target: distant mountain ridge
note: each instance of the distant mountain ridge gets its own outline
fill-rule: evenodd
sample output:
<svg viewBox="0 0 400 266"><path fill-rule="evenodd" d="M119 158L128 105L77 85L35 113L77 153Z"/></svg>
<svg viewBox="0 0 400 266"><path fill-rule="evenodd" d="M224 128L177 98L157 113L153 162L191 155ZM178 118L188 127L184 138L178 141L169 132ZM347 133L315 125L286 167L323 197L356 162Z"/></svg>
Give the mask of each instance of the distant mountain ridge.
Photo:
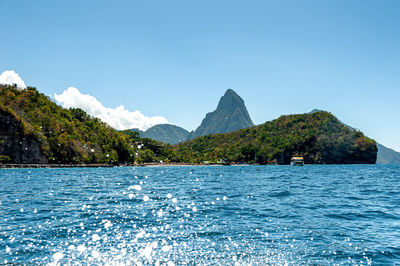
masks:
<svg viewBox="0 0 400 266"><path fill-rule="evenodd" d="M166 143L175 144L182 142L186 140L189 133L188 131L178 126L170 124L160 124L152 127L148 129L144 132L139 132L141 137L149 138Z"/></svg>
<svg viewBox="0 0 400 266"><path fill-rule="evenodd" d="M206 114L206 117L202 121L201 125L195 130L191 132L178 126L170 124L166 124L156 125L144 131L137 129L130 129L133 131L139 132L140 136L145 138L149 138L166 143L175 144L201 136L219 133L226 133L254 126L246 107L243 99L232 89L228 89L222 97L221 97L216 110Z"/></svg>
<svg viewBox="0 0 400 266"><path fill-rule="evenodd" d="M400 164L400 153L393 150L383 145L378 143L377 145L378 149L377 164Z"/></svg>
<svg viewBox="0 0 400 266"><path fill-rule="evenodd" d="M195 130L189 133L187 139L190 140L198 137L212 134L233 132L237 130L254 126L243 100L234 90L228 89L225 93L221 98L215 111L206 114L206 117L202 121L199 127Z"/></svg>
<svg viewBox="0 0 400 266"><path fill-rule="evenodd" d="M137 132L139 133L140 137L144 138L148 138L165 143L174 144L180 143L185 141L186 140L189 133L190 132L181 127L171 124L160 124L153 126L145 131L136 128L130 129L130 131Z"/></svg>

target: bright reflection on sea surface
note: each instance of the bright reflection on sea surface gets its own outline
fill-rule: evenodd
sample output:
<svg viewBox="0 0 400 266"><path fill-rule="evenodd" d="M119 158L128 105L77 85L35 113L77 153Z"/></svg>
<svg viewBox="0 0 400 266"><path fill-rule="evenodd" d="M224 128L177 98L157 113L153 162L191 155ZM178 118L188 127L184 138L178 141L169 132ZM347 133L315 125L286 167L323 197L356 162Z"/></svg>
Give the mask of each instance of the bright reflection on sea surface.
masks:
<svg viewBox="0 0 400 266"><path fill-rule="evenodd" d="M400 166L310 166L300 167L276 166L243 166L221 167L190 166L186 167L123 168L29 169L0 169L0 263L79 264L139 265L144 264L168 265L195 264L261 265L266 264L350 264L393 263L400 259L399 243L400 235L400 180Z"/></svg>

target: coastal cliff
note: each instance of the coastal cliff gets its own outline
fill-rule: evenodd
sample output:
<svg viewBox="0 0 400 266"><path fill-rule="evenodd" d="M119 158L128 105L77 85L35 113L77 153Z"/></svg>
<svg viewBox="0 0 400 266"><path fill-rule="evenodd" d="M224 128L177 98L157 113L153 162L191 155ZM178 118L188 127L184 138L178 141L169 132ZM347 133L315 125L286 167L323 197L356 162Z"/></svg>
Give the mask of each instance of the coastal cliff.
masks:
<svg viewBox="0 0 400 266"><path fill-rule="evenodd" d="M49 163L45 155L38 142L33 135L29 134L25 134L23 126L19 120L10 112L0 108L0 161L5 163L12 162L19 164L40 164Z"/></svg>

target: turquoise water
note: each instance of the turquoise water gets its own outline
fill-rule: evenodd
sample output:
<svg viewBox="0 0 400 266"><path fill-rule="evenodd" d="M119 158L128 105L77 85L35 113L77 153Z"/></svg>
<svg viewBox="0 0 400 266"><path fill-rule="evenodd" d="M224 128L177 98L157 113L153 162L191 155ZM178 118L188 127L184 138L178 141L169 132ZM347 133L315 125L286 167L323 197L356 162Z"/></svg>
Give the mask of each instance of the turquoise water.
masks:
<svg viewBox="0 0 400 266"><path fill-rule="evenodd" d="M158 264L162 265L201 264L245 265L284 264L294 265L305 264L394 264L400 262L400 166L366 165L349 165L345 166L310 166L300 167L278 166L212 166L135 168L17 169L0 169L0 263L46 264L51 263L104 264Z"/></svg>

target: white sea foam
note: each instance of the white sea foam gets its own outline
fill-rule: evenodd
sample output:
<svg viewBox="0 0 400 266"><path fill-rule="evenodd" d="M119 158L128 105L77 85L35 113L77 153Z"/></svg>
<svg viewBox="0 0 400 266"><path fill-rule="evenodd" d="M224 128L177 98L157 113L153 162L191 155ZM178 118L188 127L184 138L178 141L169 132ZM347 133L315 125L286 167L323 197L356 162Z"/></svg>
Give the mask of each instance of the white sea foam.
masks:
<svg viewBox="0 0 400 266"><path fill-rule="evenodd" d="M82 253L86 250L86 246L83 244L82 244L78 246L77 249L80 253Z"/></svg>
<svg viewBox="0 0 400 266"><path fill-rule="evenodd" d="M64 254L61 252L58 252L54 253L52 257L53 257L53 258L56 262L60 260L64 257Z"/></svg>
<svg viewBox="0 0 400 266"><path fill-rule="evenodd" d="M161 250L164 252L166 252L170 251L171 247L167 245L168 246L163 246Z"/></svg>
<svg viewBox="0 0 400 266"><path fill-rule="evenodd" d="M91 254L93 258L98 258L100 255L100 253L96 250L92 250Z"/></svg>
<svg viewBox="0 0 400 266"><path fill-rule="evenodd" d="M92 240L95 242L101 239L99 235L97 234L93 234L92 236Z"/></svg>
<svg viewBox="0 0 400 266"><path fill-rule="evenodd" d="M112 222L108 220L107 220L104 225L104 228L107 229L108 229L113 226Z"/></svg>
<svg viewBox="0 0 400 266"><path fill-rule="evenodd" d="M134 189L133 190L141 191L142 189L143 188L139 185L132 185L131 187L130 185L128 189L130 190Z"/></svg>

